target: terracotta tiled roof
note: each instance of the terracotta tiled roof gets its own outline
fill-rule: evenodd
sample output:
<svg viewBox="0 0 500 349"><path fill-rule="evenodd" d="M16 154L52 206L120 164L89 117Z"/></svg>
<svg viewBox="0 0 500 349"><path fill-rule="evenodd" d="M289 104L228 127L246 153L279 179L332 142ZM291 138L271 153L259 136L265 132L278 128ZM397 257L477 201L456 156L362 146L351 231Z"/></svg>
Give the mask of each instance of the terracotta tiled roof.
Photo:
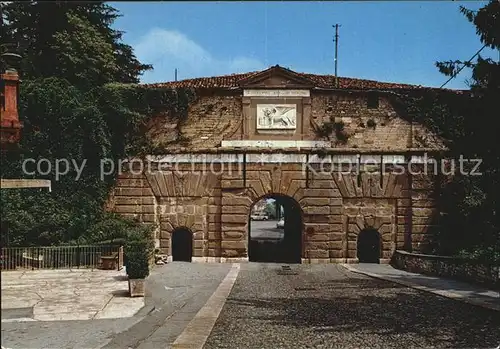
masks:
<svg viewBox="0 0 500 349"><path fill-rule="evenodd" d="M383 89L420 88L421 86L407 84L384 82L377 81L373 80L359 79L356 78L338 77L339 88L352 89ZM326 88L335 88L335 77L331 75L302 74L303 76L308 78L317 84L317 87Z"/></svg>
<svg viewBox="0 0 500 349"><path fill-rule="evenodd" d="M161 83L145 84L152 87L189 88L238 88L241 80L247 79L274 68L278 68L292 73L297 76L310 80L315 87L320 88L335 88L335 77L332 75L323 75L303 73L297 73L281 67L277 66L264 70L245 73L219 76L195 78ZM410 89L429 88L420 86L407 84L384 82L363 79L339 77L339 88L348 89Z"/></svg>
<svg viewBox="0 0 500 349"><path fill-rule="evenodd" d="M211 77L204 77L188 79L183 80L160 83L146 84L147 86L156 87L163 87L180 88L184 87L189 88L227 88L238 87L238 81L249 77L260 72L250 72L246 73L236 74L217 76Z"/></svg>

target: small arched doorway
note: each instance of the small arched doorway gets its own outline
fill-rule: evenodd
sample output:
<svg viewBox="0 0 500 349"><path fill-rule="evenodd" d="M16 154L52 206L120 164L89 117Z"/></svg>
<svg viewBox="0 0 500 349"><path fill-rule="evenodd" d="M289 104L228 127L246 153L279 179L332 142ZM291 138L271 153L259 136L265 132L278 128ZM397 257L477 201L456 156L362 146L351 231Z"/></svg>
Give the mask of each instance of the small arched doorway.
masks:
<svg viewBox="0 0 500 349"><path fill-rule="evenodd" d="M254 262L289 263L301 263L302 253L302 230L303 226L302 217L302 211L299 204L291 197L283 195L276 194L266 196L261 198L252 205L251 212L249 219L248 244L248 253L249 261Z"/></svg>
<svg viewBox="0 0 500 349"><path fill-rule="evenodd" d="M190 230L186 228L181 227L174 230L171 235L172 243L172 260L177 261L192 262L192 253L193 249L192 244L192 234Z"/></svg>
<svg viewBox="0 0 500 349"><path fill-rule="evenodd" d="M357 247L357 256L360 263L380 263L381 246L381 242L380 235L377 230L372 228L368 228L360 231L358 236Z"/></svg>

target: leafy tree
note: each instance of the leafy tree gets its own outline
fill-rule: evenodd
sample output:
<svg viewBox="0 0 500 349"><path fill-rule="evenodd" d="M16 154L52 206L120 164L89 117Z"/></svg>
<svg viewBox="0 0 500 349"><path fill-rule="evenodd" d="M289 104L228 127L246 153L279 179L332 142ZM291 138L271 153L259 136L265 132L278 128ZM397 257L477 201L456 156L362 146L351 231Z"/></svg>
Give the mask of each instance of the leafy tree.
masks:
<svg viewBox="0 0 500 349"><path fill-rule="evenodd" d="M267 202L265 207L264 210L265 214L269 217L273 219L276 218L276 203L275 201L273 202Z"/></svg>
<svg viewBox="0 0 500 349"><path fill-rule="evenodd" d="M27 178L34 177L51 179L53 184L53 192L34 190L8 190L2 192L2 222L9 224L11 243L16 240L25 243L29 241L45 244L50 244L60 240L76 239L87 231L93 223L101 214L110 182L101 181L99 177L98 166L101 157L112 157L109 139L110 130L91 93L84 93L64 80L53 78L23 82L22 86L20 111L24 121L24 127L20 153L3 153L3 162L2 176L9 178ZM25 159L46 159L50 161L51 171L44 176L37 171L33 162L26 163L26 170L37 174L30 176L22 168ZM67 159L71 163L62 165L60 171L65 171L68 164L69 172L57 179L55 165L57 159ZM85 164L81 177L76 180L78 174L74 166L75 162L79 166Z"/></svg>
<svg viewBox="0 0 500 349"><path fill-rule="evenodd" d="M150 116L162 112L178 115L181 119L187 112L187 106L193 97L190 90L152 89L139 85L129 84L110 84L87 91L79 89L63 79L53 77L22 82L20 97L20 113L25 124L19 152L9 152L2 154L2 178L44 178L52 180L52 192L26 189L2 191L1 201L2 217L3 237L8 238L10 245L53 244L70 241L89 242L123 238L125 233L132 231L132 225L117 216L105 214L104 209L109 192L114 183L116 171L109 176L101 177L101 159L112 159L116 165L119 159L151 152L151 147L144 136L143 126ZM48 159L52 167L50 172L42 176L37 170L33 176L23 170L22 166L25 159ZM58 178L55 168L56 161L63 159L70 161L68 172ZM26 167L27 172L36 171L32 160ZM65 171L68 164L61 163L61 170ZM76 170L75 164L84 170L80 173Z"/></svg>
<svg viewBox="0 0 500 349"><path fill-rule="evenodd" d="M451 113L441 113L436 119L448 116L446 122L441 124L446 128L452 142L451 147L455 155L462 155L467 159L482 159L481 176L457 176L443 188L441 201L445 204L442 208L445 215L442 221L444 232L439 247L450 253L459 251L477 257L500 260L500 151L498 147L498 134L500 134L500 125L497 121L500 104L500 62L484 58L478 53L477 60L463 61L456 60L436 63L440 71L447 76L454 77L465 67L472 68L472 76L470 82L470 96L466 100L456 97L452 108L456 110ZM471 23L475 25L480 41L484 46L500 51L500 2L493 0L476 12L461 6L460 10Z"/></svg>
<svg viewBox="0 0 500 349"><path fill-rule="evenodd" d="M0 41L12 46L2 48L5 50L14 48L22 57L20 69L24 79L29 79L55 76L67 79L71 84L88 89L111 82L136 83L143 72L152 68L152 66L140 63L136 58L131 47L121 41L123 33L110 27L119 15L117 10L103 2L74 2L66 1L36 2L16 2L2 3L2 16Z"/></svg>
<svg viewBox="0 0 500 349"><path fill-rule="evenodd" d="M0 39L2 52L9 50L22 55L19 69L23 79L20 94L20 117L24 124L20 151L2 154L2 178L46 178L52 180L52 193L39 189L3 190L1 197L2 223L2 244L8 239L11 245L48 245L74 241L86 242L126 236L136 225L104 212L104 207L114 176L100 179L100 160L104 158L123 158L132 142L130 135L139 130L144 117L143 110L132 110L126 107L125 94L121 85L117 88L109 87L109 83L137 83L141 73L152 67L140 63L135 57L131 47L121 42L122 33L109 27L118 16L117 10L102 2L87 3L58 1L52 2L1 3L2 9ZM43 177L39 172L30 177L22 168L23 159L49 159L53 169ZM57 178L54 167L56 159L66 159L84 166L80 178L76 181L77 172L72 164L67 175ZM6 62L0 61L3 70Z"/></svg>

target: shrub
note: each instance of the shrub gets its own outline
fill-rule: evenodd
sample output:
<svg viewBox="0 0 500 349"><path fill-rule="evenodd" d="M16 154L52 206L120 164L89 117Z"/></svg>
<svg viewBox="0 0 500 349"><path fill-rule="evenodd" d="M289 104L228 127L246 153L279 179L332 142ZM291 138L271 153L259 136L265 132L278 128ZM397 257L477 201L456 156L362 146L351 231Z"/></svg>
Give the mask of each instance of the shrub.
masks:
<svg viewBox="0 0 500 349"><path fill-rule="evenodd" d="M128 236L138 229L140 229L140 223L135 221L130 220L115 213L107 212L103 214L100 220L95 223L87 232L87 233L83 238L84 242L92 244L98 243L99 244L123 244L128 240Z"/></svg>
<svg viewBox="0 0 500 349"><path fill-rule="evenodd" d="M131 241L126 244L127 263L126 268L127 274L130 279L142 279L146 278L149 274L149 254L147 250L147 243L144 241Z"/></svg>
<svg viewBox="0 0 500 349"><path fill-rule="evenodd" d="M151 236L151 229L146 226L142 229L138 229L131 232L125 245L126 269L127 274L130 279L142 279L149 276L149 264L154 251L154 242Z"/></svg>

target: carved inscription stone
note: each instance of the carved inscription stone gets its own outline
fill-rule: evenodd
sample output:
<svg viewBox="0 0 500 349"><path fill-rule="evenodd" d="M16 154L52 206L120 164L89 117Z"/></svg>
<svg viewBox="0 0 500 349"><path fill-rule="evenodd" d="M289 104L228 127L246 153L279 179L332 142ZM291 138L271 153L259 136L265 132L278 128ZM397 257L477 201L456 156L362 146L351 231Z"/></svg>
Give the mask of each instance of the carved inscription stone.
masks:
<svg viewBox="0 0 500 349"><path fill-rule="evenodd" d="M243 91L243 96L248 97L310 97L310 90L279 90L273 89L267 90L251 89Z"/></svg>

